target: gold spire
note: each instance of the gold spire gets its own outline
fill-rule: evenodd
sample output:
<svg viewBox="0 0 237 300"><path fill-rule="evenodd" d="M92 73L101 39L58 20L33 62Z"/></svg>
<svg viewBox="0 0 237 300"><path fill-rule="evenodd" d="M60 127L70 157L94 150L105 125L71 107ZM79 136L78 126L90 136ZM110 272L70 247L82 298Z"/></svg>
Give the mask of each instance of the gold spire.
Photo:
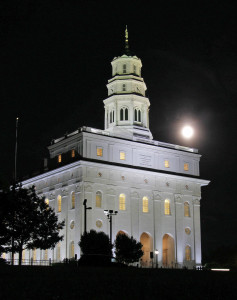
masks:
<svg viewBox="0 0 237 300"><path fill-rule="evenodd" d="M128 33L127 26L126 24L125 37L125 53L126 55L130 55L130 53L128 41Z"/></svg>

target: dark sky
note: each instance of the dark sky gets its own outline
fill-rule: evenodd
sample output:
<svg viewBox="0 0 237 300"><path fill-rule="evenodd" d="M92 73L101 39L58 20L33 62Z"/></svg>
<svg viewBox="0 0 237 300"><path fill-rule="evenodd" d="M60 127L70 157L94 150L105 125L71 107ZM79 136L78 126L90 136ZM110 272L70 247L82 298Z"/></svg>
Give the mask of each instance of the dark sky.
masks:
<svg viewBox="0 0 237 300"><path fill-rule="evenodd" d="M211 180L211 184L203 189L201 205L202 221L202 240L204 253L213 248L236 243L237 220L236 216L237 206L235 187L236 176L234 172L236 165L235 155L237 76L237 32L236 9L233 1L155 1L156 8L148 1L39 1L0 1L0 100L1 104L0 133L1 150L0 161L0 177L4 180L9 180L12 176L14 167L15 119L19 115L19 131L18 176L24 176L41 167L47 152L46 147L51 140L84 125L104 129L104 109L102 100L107 96L106 82L111 78L111 60L116 56L123 54L125 25L128 25L130 49L141 59L143 64L142 75L147 85L147 95L151 101L150 118L150 128L155 140L184 145L198 148L202 155L200 167L201 178ZM195 137L187 142L180 136L180 129L187 122L195 128Z"/></svg>

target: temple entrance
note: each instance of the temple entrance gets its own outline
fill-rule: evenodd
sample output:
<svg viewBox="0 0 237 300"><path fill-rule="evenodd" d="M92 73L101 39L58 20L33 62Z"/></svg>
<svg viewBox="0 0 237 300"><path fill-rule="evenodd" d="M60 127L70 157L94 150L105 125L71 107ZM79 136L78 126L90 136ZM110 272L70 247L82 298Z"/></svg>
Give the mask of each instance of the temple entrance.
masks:
<svg viewBox="0 0 237 300"><path fill-rule="evenodd" d="M169 234L165 234L163 237L163 253L162 262L164 267L170 268L175 267L175 257L174 244L174 240Z"/></svg>
<svg viewBox="0 0 237 300"><path fill-rule="evenodd" d="M144 253L141 259L141 265L144 267L149 267L151 266L151 262L150 253L152 250L152 238L146 233L142 233L141 238L140 236L140 241L142 245L143 245L142 250Z"/></svg>

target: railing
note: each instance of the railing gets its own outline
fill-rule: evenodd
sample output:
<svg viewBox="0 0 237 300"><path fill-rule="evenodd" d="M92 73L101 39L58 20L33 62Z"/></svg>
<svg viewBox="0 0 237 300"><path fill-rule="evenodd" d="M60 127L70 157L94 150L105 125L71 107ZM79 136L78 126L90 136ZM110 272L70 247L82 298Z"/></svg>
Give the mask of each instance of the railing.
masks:
<svg viewBox="0 0 237 300"><path fill-rule="evenodd" d="M46 260L40 260L26 259L22 259L21 265L36 266L53 266L51 265L57 261L50 260L52 259ZM19 259L14 259L13 262L14 265L19 265ZM6 259L7 263L10 265L12 264L12 260L10 259Z"/></svg>

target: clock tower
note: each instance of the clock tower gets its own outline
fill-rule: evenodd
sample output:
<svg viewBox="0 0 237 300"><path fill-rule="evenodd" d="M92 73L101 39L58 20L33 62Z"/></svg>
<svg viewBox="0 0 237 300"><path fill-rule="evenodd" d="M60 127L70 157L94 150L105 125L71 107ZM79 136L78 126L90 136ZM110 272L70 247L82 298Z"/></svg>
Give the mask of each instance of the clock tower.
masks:
<svg viewBox="0 0 237 300"><path fill-rule="evenodd" d="M108 98L104 100L105 110L105 130L116 136L131 138L152 139L152 135L149 129L149 109L150 103L145 94L147 87L141 75L141 70L142 64L140 59L136 56L131 55L128 43L128 32L126 27L125 36L125 46L124 55L117 57L115 57L111 63L112 65L112 78L108 82L107 86L108 90Z"/></svg>

